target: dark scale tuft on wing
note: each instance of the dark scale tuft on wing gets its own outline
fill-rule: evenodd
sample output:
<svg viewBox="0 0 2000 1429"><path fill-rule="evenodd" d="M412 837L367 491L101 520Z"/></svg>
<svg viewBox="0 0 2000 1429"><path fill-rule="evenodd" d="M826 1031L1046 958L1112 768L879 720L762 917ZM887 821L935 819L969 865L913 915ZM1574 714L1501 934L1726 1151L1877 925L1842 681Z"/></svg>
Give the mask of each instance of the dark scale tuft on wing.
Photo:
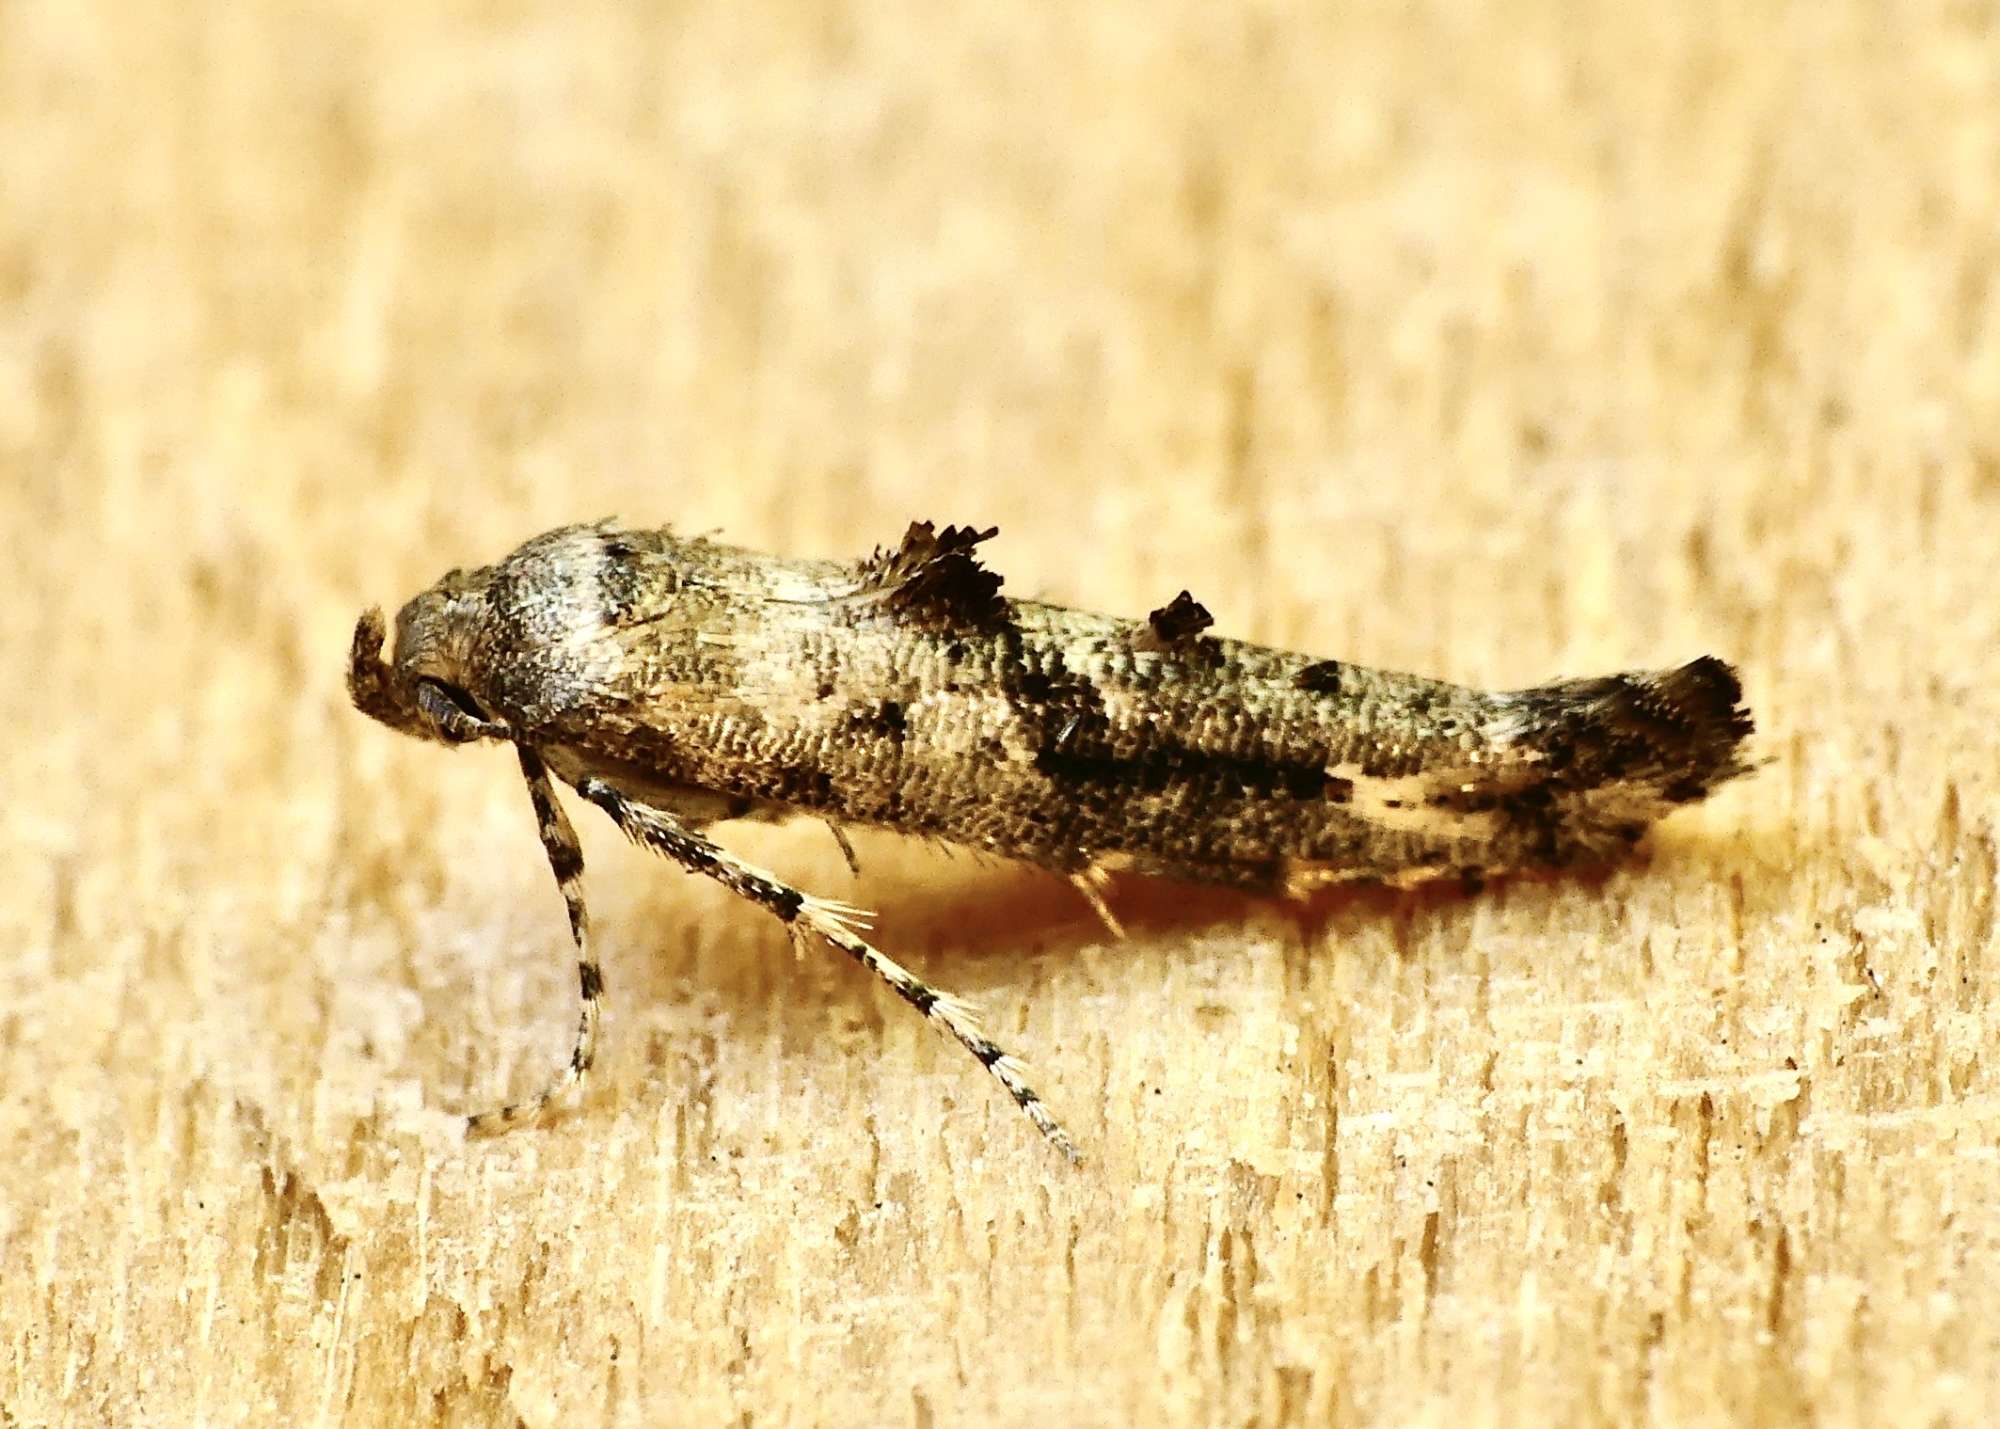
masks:
<svg viewBox="0 0 2000 1429"><path fill-rule="evenodd" d="M1190 642L1198 638L1215 623L1212 614L1184 588L1168 605L1151 611L1147 623L1148 644L1153 648L1163 649Z"/></svg>
<svg viewBox="0 0 2000 1429"><path fill-rule="evenodd" d="M981 565L974 548L997 534L997 526L982 530L948 525L939 533L929 521L911 523L898 547L892 550L879 548L861 565L862 589L884 592L892 609L904 614L932 617L985 629L1005 621L1006 604L999 594L1003 577Z"/></svg>
<svg viewBox="0 0 2000 1429"><path fill-rule="evenodd" d="M1546 718L1547 736L1538 740L1559 783L1586 785L1610 780L1650 786L1667 803L1686 803L1702 798L1715 786L1750 770L1742 748L1754 730L1737 675L1727 663L1713 657L1703 657L1676 669L1561 682L1523 692L1523 699Z"/></svg>

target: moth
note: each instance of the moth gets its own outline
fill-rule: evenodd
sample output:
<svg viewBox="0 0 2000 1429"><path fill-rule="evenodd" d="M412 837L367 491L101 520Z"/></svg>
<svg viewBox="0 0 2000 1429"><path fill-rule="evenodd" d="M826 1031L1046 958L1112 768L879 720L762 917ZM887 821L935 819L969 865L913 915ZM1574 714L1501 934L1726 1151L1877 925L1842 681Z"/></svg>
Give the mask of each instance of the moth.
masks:
<svg viewBox="0 0 2000 1429"><path fill-rule="evenodd" d="M1289 896L1348 879L1397 884L1604 863L1628 852L1655 820L1749 770L1743 748L1753 729L1735 672L1719 659L1494 693L1213 636L1211 615L1186 590L1140 621L1008 597L977 549L997 530L912 523L899 542L858 561L796 560L604 521L551 530L489 567L453 571L399 610L390 659L380 609L364 612L355 628L347 683L358 710L405 734L454 745L496 740L513 745L574 936L581 1010L567 1067L533 1098L468 1118L474 1132L534 1120L586 1078L595 1057L604 980L591 945L578 840L554 788L564 782L634 841L770 911L799 939L818 939L851 957L967 1049L1066 1158L1077 1150L1012 1058L982 1031L969 1005L929 985L870 944L861 910L801 890L723 848L707 831L724 820L811 817L842 827L886 829L1025 862L1069 878L1115 932L1105 885L1120 872Z"/></svg>

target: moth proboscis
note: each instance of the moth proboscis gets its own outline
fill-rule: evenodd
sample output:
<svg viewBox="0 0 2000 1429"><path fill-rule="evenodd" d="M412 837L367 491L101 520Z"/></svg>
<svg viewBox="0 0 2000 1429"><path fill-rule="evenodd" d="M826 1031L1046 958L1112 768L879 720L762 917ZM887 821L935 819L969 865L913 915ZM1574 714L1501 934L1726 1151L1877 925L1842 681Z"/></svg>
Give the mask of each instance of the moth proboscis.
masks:
<svg viewBox="0 0 2000 1429"><path fill-rule="evenodd" d="M475 1131L536 1119L591 1069L604 981L590 942L580 845L554 790L563 781L634 841L764 907L793 932L844 951L967 1049L1066 1158L1077 1149L1010 1056L982 1031L967 1004L930 986L871 945L860 910L808 894L726 850L705 831L720 820L804 816L935 839L1030 863L1070 878L1115 932L1103 886L1115 871L1292 895L1348 879L1398 884L1607 862L1628 851L1655 820L1749 770L1743 747L1753 729L1734 670L1718 659L1495 693L1214 637L1210 613L1186 591L1139 621L1007 597L977 551L995 530L913 523L899 543L857 562L787 559L606 521L551 530L489 567L452 572L397 613L393 657L384 661L385 620L372 608L356 624L348 677L355 706L393 729L453 745L492 739L513 744L575 939L581 1012L567 1068L536 1096L468 1119Z"/></svg>

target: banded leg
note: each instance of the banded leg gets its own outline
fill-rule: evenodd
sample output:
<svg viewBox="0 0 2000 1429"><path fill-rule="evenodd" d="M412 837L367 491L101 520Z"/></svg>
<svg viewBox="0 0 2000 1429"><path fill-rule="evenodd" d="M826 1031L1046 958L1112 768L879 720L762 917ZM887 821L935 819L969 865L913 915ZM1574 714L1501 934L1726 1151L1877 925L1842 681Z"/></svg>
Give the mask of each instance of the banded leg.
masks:
<svg viewBox="0 0 2000 1429"><path fill-rule="evenodd" d="M808 895L739 859L664 810L631 798L593 775L576 783L577 793L606 812L630 840L680 864L686 870L712 878L730 890L769 911L795 933L817 935L871 971L916 1010L948 1033L991 1073L1044 1136L1072 1163L1080 1159L1075 1145L1026 1080L1023 1066L982 1033L971 1005L931 987L860 937L866 915L844 904Z"/></svg>
<svg viewBox="0 0 2000 1429"><path fill-rule="evenodd" d="M578 838L555 796L554 784L542 759L524 744L516 744L520 764L535 811L539 835L566 907L577 954L577 972L581 1006L574 1044L566 1069L533 1098L468 1117L468 1130L475 1133L495 1131L539 1118L550 1106L582 1082L594 1062L603 987L602 973L590 950L587 910L582 889L583 862Z"/></svg>

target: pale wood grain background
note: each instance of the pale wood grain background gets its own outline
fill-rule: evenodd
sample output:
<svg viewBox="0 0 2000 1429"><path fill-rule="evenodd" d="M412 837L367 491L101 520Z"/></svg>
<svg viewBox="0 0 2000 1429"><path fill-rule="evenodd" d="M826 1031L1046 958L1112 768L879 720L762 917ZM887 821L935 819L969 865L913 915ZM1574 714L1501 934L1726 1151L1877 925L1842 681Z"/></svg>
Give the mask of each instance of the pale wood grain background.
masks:
<svg viewBox="0 0 2000 1429"><path fill-rule="evenodd" d="M658 1423L1991 1422L2000 1412L2000 938L1995 922L2000 650L2000 22L1991 3L1479 5L352 3L155 6L17 1L0 9L0 1423ZM1155 887L1120 890L1134 936L1114 946L1061 885L869 836L856 883L822 829L735 829L735 847L820 891L879 909L883 945L988 1008L1092 1155L1067 1172L960 1056L831 955L796 961L774 924L581 821L613 998L604 1076L580 1112L545 1130L466 1147L449 1114L534 1085L566 1047L574 996L560 913L509 758L402 742L344 707L339 664L353 616L560 521L611 513L808 555L858 553L917 516L1000 524L994 557L1013 589L1138 614L1188 584L1234 635L1503 685L1719 653L1741 664L1771 763L1606 879L1289 908Z"/></svg>

